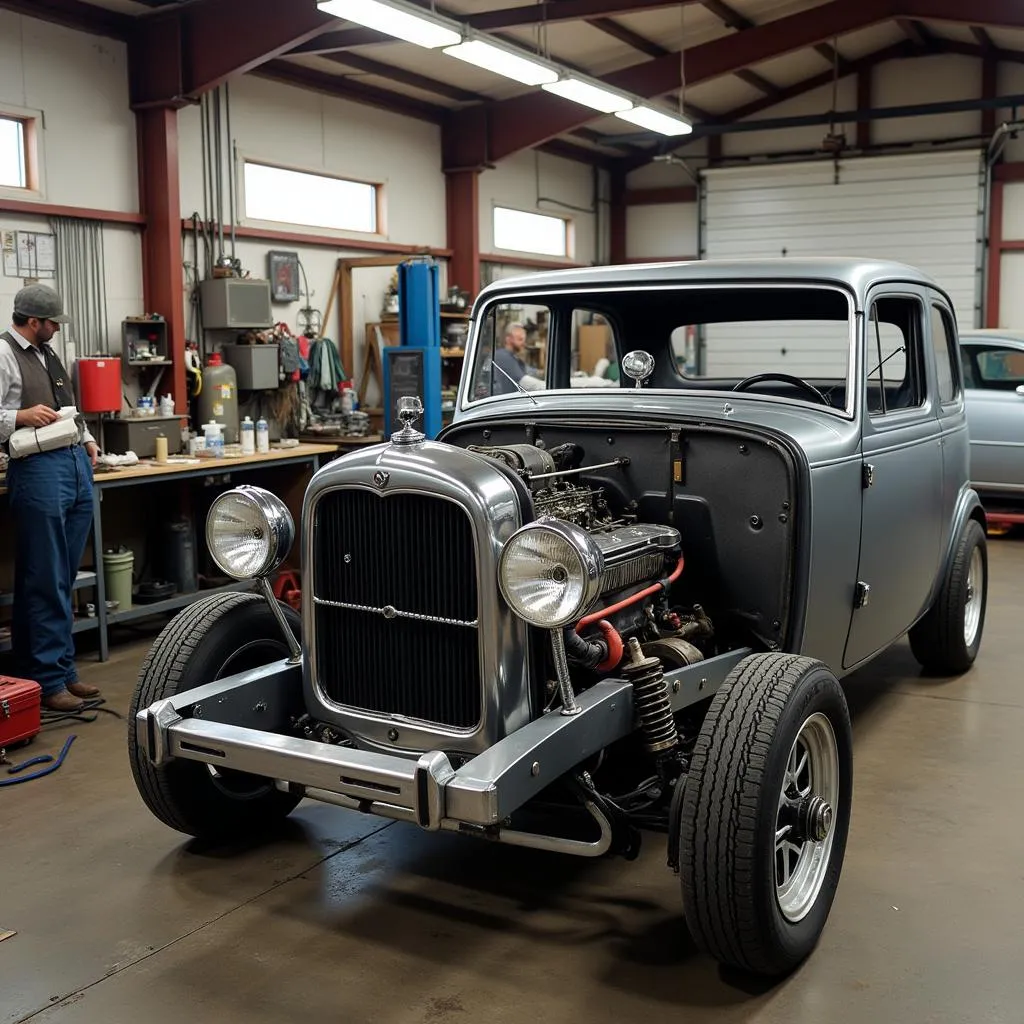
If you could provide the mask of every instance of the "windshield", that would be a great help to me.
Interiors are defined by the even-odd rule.
[[[731,287],[631,289],[547,294],[493,302],[482,311],[466,400],[470,402],[526,390],[634,387],[634,381],[620,374],[622,356],[638,348],[654,356],[654,371],[646,387],[691,390],[731,390],[742,381],[750,393],[828,404],[833,409],[849,411],[847,390],[851,347],[851,303],[847,293],[832,287]],[[748,381],[761,374],[773,375],[768,380]]]

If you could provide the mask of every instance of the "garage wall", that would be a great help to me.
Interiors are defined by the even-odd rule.
[[[384,214],[381,233],[366,237],[373,241],[439,248],[446,246],[445,182],[441,169],[439,126],[253,76],[244,76],[230,84],[232,128],[238,154],[238,224],[256,228],[340,238],[336,248],[289,242],[238,240],[236,249],[245,269],[255,277],[266,277],[268,250],[298,251],[308,282],[311,306],[325,311],[337,263],[341,256],[367,256],[373,253],[345,249],[341,233],[325,229],[252,220],[245,216],[241,166],[244,156],[291,168],[379,183],[383,189]],[[179,114],[181,203],[183,218],[203,211],[200,114],[196,106]],[[355,366],[345,368],[354,377],[362,366],[364,323],[378,319],[392,272],[389,268],[367,268],[354,273],[354,308],[350,311],[356,345]],[[275,317],[295,330],[302,301],[274,306]],[[340,336],[337,301],[324,332],[335,340]],[[186,259],[193,260],[191,237],[186,233]]]
[[[42,127],[39,142],[40,194],[0,189],[0,198],[122,212],[138,212],[138,193],[135,119],[128,105],[127,56],[124,44],[0,10],[0,112],[40,117]],[[110,337],[95,340],[96,348],[120,349],[120,319],[143,311],[140,232],[132,228],[108,224],[103,227]],[[0,213],[0,230],[50,231],[46,216]],[[0,274],[0,320],[6,324],[12,298],[24,281]]]
[[[607,183],[602,174],[596,183],[593,170],[585,164],[544,153],[533,151],[518,154],[500,162],[496,167],[481,174],[479,186],[480,221],[480,248],[482,253],[524,258],[530,255],[518,252],[503,252],[495,248],[493,234],[493,208],[498,206],[568,218],[572,223],[574,240],[570,260],[583,264],[607,262],[607,221],[602,200],[607,197]]]

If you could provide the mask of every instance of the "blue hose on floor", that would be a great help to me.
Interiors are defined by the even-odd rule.
[[[8,769],[8,774],[15,774],[34,764],[54,762],[47,767],[29,774],[7,779],[0,779],[0,787],[18,784],[42,777],[54,772],[60,768],[72,744],[77,737],[72,733],[65,742],[55,761],[50,755],[41,755]]]

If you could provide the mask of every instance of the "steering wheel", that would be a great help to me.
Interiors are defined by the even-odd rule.
[[[828,399],[816,388],[805,380],[789,374],[772,372],[768,372],[750,376],[737,383],[732,390],[737,391],[746,390],[751,386],[765,381],[774,380],[788,384],[806,392],[823,405],[830,405]]]

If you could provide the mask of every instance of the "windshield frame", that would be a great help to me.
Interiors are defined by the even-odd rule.
[[[484,322],[493,307],[513,303],[549,306],[549,300],[564,300],[576,295],[583,306],[590,297],[624,293],[704,290],[828,290],[842,294],[847,303],[848,346],[845,407],[838,408],[801,397],[796,390],[792,399],[754,392],[737,392],[731,389],[701,386],[702,378],[688,378],[679,374],[680,386],[671,388],[643,388],[647,394],[703,397],[728,395],[735,399],[751,399],[817,409],[845,420],[855,420],[860,406],[861,336],[861,316],[853,289],[839,281],[813,280],[745,279],[740,281],[661,282],[656,284],[634,284],[558,287],[548,286],[536,290],[520,287],[491,294],[473,310],[463,372],[460,380],[456,407],[458,411],[474,410],[512,398],[523,399],[519,391],[473,399],[471,383],[475,378]],[[544,395],[596,394],[605,389],[546,386],[543,390],[529,390],[528,395],[539,403]],[[558,362],[548,352],[546,384]],[[617,392],[634,389],[620,381],[619,387],[606,389]]]

